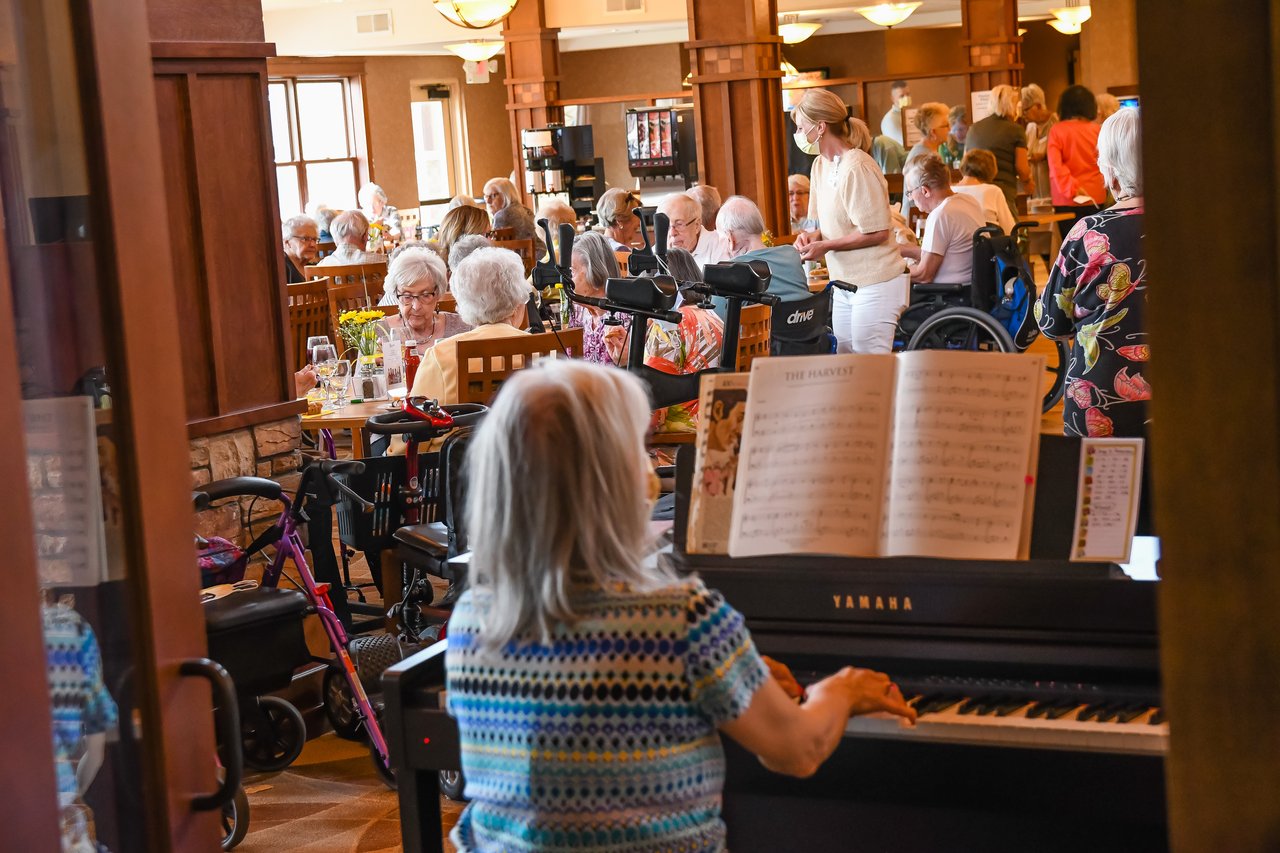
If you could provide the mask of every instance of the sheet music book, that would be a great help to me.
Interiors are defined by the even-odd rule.
[[[687,528],[686,549],[688,553],[723,554],[727,552],[742,429],[746,410],[748,373],[709,374],[702,378],[700,386],[698,430],[695,441],[696,459]]]
[[[852,556],[927,556],[961,559],[1019,559],[1028,556],[1044,357],[1031,355],[920,350],[896,355],[844,355],[761,359],[752,364],[728,546],[730,556],[806,553]]]

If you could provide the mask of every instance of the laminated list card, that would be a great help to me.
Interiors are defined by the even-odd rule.
[[[1127,563],[1130,558],[1140,499],[1144,440],[1139,438],[1087,438],[1082,440],[1075,524],[1071,560],[1078,561]]]

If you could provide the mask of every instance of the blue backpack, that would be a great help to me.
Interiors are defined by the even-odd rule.
[[[974,234],[974,306],[988,311],[1007,331],[1019,351],[1025,351],[1040,334],[1033,312],[1037,291],[1032,274],[1017,245],[1017,225],[1013,235],[1005,235],[997,226],[987,226]]]

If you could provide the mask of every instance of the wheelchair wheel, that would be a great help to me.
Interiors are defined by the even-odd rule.
[[[1018,351],[1005,328],[986,312],[967,307],[951,307],[938,312],[922,322],[908,343],[907,350],[949,350],[1006,352],[1010,353]]]
[[[249,828],[249,803],[245,789],[241,785],[236,791],[232,799],[222,806],[221,815],[221,823],[222,835],[220,846],[222,851],[230,851],[240,844],[246,836]]]
[[[380,779],[389,790],[397,791],[397,783],[394,769],[390,767],[387,763],[383,761],[375,749],[371,748],[370,753],[374,767]]]
[[[464,794],[465,780],[461,770],[440,770],[439,775],[439,785],[442,793],[448,798],[457,802],[466,802]]]
[[[265,772],[275,772],[287,767],[300,755],[306,740],[305,721],[297,708],[286,700],[273,696],[264,696],[257,699],[258,713],[250,715],[241,722],[244,763],[252,769]]]
[[[1066,378],[1070,349],[1070,341],[1055,340],[1056,364],[1051,357],[1046,364],[1046,375],[1047,389],[1043,399],[1042,412],[1048,412],[1062,400],[1065,390]]]

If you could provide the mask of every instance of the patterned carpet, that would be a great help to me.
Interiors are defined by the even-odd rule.
[[[399,809],[396,794],[379,781],[367,750],[362,744],[346,741],[328,733],[309,742],[300,757],[287,770],[277,773],[251,773],[244,784],[250,800],[250,831],[237,853],[275,853],[279,851],[308,851],[312,853],[380,853],[401,850]],[[446,831],[455,823],[462,805],[443,799]],[[445,841],[445,850],[452,853],[453,847]]]

